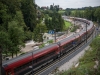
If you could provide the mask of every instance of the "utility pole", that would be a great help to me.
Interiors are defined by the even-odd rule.
[[[74,18],[74,29],[75,27],[75,16]]]
[[[31,66],[28,67],[31,68],[31,72],[30,75],[34,75],[33,66],[34,62],[33,64],[33,51],[32,54],[32,61]]]
[[[0,75],[2,75],[2,49],[0,45]]]
[[[56,42],[56,29],[54,29],[55,37],[55,44]]]
[[[33,60],[33,51],[32,53],[32,75],[34,75],[33,68],[33,63],[34,65]]]
[[[86,24],[86,44],[87,42],[87,22]]]

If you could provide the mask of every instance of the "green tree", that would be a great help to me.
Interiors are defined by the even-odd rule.
[[[21,47],[25,45],[23,44],[25,40],[25,38],[32,38],[32,36],[27,36],[30,34],[31,34],[28,30],[29,28],[25,25],[22,12],[20,9],[21,3],[20,1],[22,0],[13,1],[15,0],[5,0],[7,1],[1,0],[0,3],[0,38],[1,36],[0,41],[4,43],[2,47],[3,53],[5,53],[7,54],[5,55],[9,55],[7,53],[9,53],[11,52],[12,53],[12,57],[13,57],[13,53],[16,53],[16,57],[17,56],[17,52],[20,51]],[[3,39],[5,38],[5,40],[1,40]]]
[[[23,44],[25,38],[24,31],[23,27],[22,26],[18,26],[18,22],[16,21],[11,21],[10,23],[9,21],[8,27],[8,31],[9,37],[11,41],[11,46],[10,47],[11,49],[10,50],[12,54],[12,58],[13,57],[13,53],[16,53],[16,57],[17,56],[17,52],[20,51],[21,47],[24,46],[24,42]]]
[[[29,27],[29,28],[32,32],[36,26],[37,22],[36,24],[36,6],[33,2],[33,0],[22,0],[21,5],[21,9],[24,17],[24,21],[27,27]]]
[[[54,6],[52,5],[50,5],[50,10],[52,10],[53,12]]]
[[[14,18],[18,24],[17,24],[20,28],[20,26],[23,27],[25,35],[26,39],[25,37],[25,41],[33,39],[32,38],[32,33],[29,29],[25,24],[22,13],[21,11],[16,11],[16,14]]]
[[[6,55],[7,57],[8,55],[7,52],[8,54],[10,43],[12,41],[10,41],[8,33],[3,31],[0,31],[0,45],[2,49],[2,52],[7,54]]]
[[[61,16],[61,14],[55,12],[53,13],[52,22],[52,29],[56,29],[56,31],[61,31],[63,29],[64,21]]]
[[[37,42],[43,42],[43,36],[44,32],[48,31],[47,30],[46,26],[42,24],[38,24],[34,30],[33,40]]]
[[[65,25],[63,18],[62,20],[61,14],[57,13],[59,12],[54,11],[52,14],[51,18],[45,18],[45,25],[46,25],[48,30],[52,30],[56,29],[56,31],[62,31],[63,29],[64,23]]]
[[[92,20],[91,19],[92,13],[92,9],[94,8],[90,7],[86,9],[84,13],[86,14],[84,15],[86,19]]]
[[[100,23],[100,7],[98,8],[97,8],[94,14],[94,15]]]
[[[72,11],[69,10],[65,11],[65,15],[68,16],[72,15],[71,14],[71,12]]]
[[[8,0],[4,1],[6,0],[2,0],[0,1],[8,7],[8,11],[7,11],[12,17],[13,18],[16,13],[17,10],[20,10],[20,1],[22,0]]]
[[[25,21],[24,23],[23,15],[21,11],[16,11],[16,14],[14,18],[18,23],[19,26],[24,26],[22,27],[26,28]]]
[[[49,19],[47,18],[45,18],[45,24],[47,27],[49,31]]]
[[[59,5],[55,5],[54,8],[54,10],[58,12],[59,10]]]
[[[1,2],[0,3],[0,30],[2,30],[6,29],[7,30],[8,25],[8,21],[9,21],[11,16],[7,13],[8,9],[8,7],[4,4]]]

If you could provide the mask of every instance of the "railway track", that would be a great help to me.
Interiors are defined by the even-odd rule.
[[[62,40],[56,43],[54,43],[48,46],[42,48],[35,51],[31,51],[25,54],[9,60],[3,62],[2,66],[2,70],[4,70],[1,72],[5,73],[2,75],[10,75],[8,74],[13,75],[47,75],[54,70],[54,69],[59,67],[71,59],[80,52],[88,45],[91,43],[91,39],[93,39],[94,35],[94,34],[97,35],[98,33],[93,33],[93,35],[91,35],[93,31],[94,32],[94,27],[96,32],[97,27],[94,26],[92,21],[90,21],[86,19],[78,18],[74,18],[75,22],[76,21],[82,22],[83,26],[81,31],[80,29],[80,32],[78,32],[67,38],[65,38]],[[74,17],[70,18],[73,19],[73,18]]]
[[[56,65],[54,64],[57,64],[58,62],[58,64],[63,60],[73,53],[79,49],[81,49],[85,44],[86,46],[86,41],[83,42],[79,45],[73,49],[72,49],[67,53],[63,54],[60,58],[56,59],[49,63],[44,66],[43,66],[34,72],[31,71],[26,74],[23,75],[43,75],[44,75],[43,72],[52,67]],[[91,43],[91,41],[95,36],[95,30],[92,35],[88,38],[88,40],[87,45],[90,41]],[[55,68],[54,67],[52,71],[57,67],[57,65]],[[46,75],[48,74],[44,74]],[[66,60],[66,62],[67,62],[67,61]],[[63,62],[63,64],[64,64],[64,63]],[[61,66],[61,65],[60,64],[60,66]],[[58,67],[59,67],[59,66],[58,65]],[[34,74],[32,74],[32,73],[33,73]]]

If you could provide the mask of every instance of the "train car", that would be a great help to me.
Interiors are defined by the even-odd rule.
[[[40,67],[45,63],[45,64],[58,57],[59,51],[59,46],[56,44],[52,44],[54,45],[50,45],[41,49],[39,49],[39,50],[30,52],[23,55],[10,60],[3,62],[3,67],[6,73],[6,75],[22,75],[26,73],[30,70],[32,69],[32,68],[29,67],[32,66],[33,67],[33,71],[34,70],[38,69]],[[33,52],[33,56],[32,53]]]
[[[95,28],[92,22],[88,24],[92,24],[90,28],[88,30],[88,37],[90,37],[90,35],[94,32]]]
[[[81,39],[80,38],[80,34],[77,34],[73,35],[68,38],[61,41],[60,40],[61,44],[60,47],[61,45],[61,53],[63,54],[70,51],[72,49],[79,44],[80,44]]]

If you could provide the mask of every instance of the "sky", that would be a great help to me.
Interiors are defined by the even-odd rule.
[[[42,7],[43,6],[48,6],[53,5],[54,2],[54,5],[58,5],[64,9],[69,8],[78,8],[92,6],[92,7],[96,6],[100,6],[100,0],[35,0],[35,2],[38,6]]]

